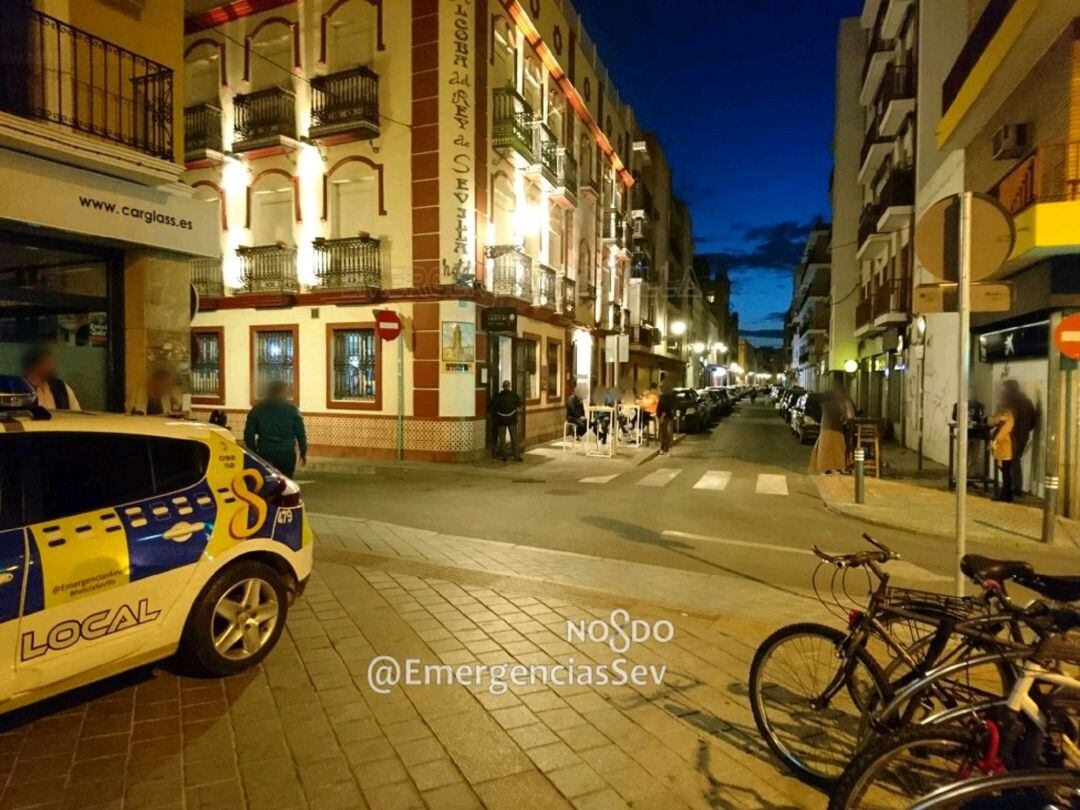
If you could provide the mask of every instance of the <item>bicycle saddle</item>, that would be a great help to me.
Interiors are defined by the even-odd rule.
[[[1055,576],[1032,573],[1015,576],[1014,580],[1017,584],[1034,591],[1053,601],[1070,602],[1080,601],[1080,576]]]
[[[1022,576],[1035,576],[1034,568],[1028,563],[1021,561],[997,560],[984,556],[968,554],[961,559],[961,570],[967,576],[980,581],[985,580],[992,580],[1003,582]]]

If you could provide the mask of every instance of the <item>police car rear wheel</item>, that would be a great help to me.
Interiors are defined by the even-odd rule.
[[[268,654],[279,638],[286,616],[286,591],[280,573],[258,561],[242,561],[224,569],[204,592],[194,609],[184,638],[185,657],[205,674],[222,676],[239,672],[259,662]]]

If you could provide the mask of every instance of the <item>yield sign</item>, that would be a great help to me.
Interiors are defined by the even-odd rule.
[[[1080,313],[1064,317],[1055,330],[1053,337],[1055,345],[1063,355],[1074,360],[1080,360]]]
[[[399,315],[396,312],[388,310],[379,310],[375,312],[376,324],[376,331],[379,337],[385,341],[390,341],[396,339],[402,332],[402,322]]]

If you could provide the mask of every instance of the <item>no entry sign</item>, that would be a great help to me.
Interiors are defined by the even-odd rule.
[[[1080,360],[1080,314],[1073,314],[1062,319],[1055,330],[1054,335],[1054,343],[1061,353],[1072,360]]]
[[[380,310],[375,313],[376,323],[376,331],[379,337],[385,341],[390,341],[395,339],[402,333],[402,323],[399,315],[395,312],[388,310]]]

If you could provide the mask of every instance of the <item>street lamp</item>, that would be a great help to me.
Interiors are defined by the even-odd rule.
[[[722,342],[717,342],[714,347],[717,352],[721,354],[725,354],[728,352],[728,348],[726,344]]]
[[[843,367],[845,372],[849,374],[853,374],[857,372],[858,368],[858,364],[856,360],[852,359],[847,359],[844,363]]]
[[[670,331],[673,336],[680,336],[686,333],[686,323],[683,321],[673,321],[670,326]]]
[[[692,343],[692,350],[696,353],[703,353],[706,347],[704,342],[699,341]]]

